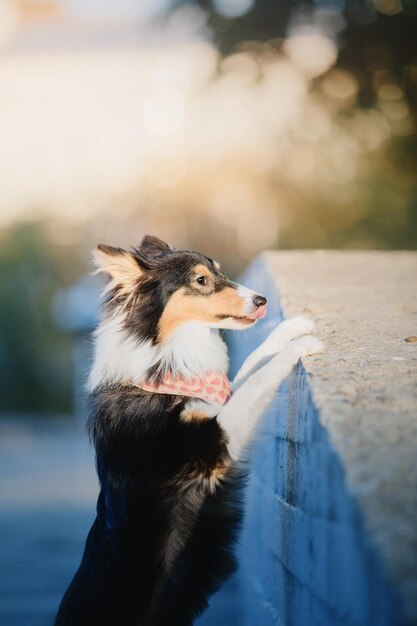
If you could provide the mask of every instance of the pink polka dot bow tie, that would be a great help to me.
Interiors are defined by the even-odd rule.
[[[229,380],[225,374],[213,372],[206,372],[204,376],[200,378],[196,377],[189,379],[180,376],[174,377],[168,372],[160,382],[146,381],[135,386],[150,392],[165,394],[179,395],[199,398],[214,404],[224,405],[232,394],[232,388]]]

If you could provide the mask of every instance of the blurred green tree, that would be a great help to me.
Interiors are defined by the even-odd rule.
[[[172,8],[193,4],[205,11],[208,27],[217,46],[225,56],[240,50],[249,50],[262,56],[268,49],[267,44],[279,51],[295,25],[312,26],[324,32],[337,43],[338,57],[333,67],[355,76],[358,91],[352,103],[334,114],[334,120],[342,125],[352,120],[356,112],[375,110],[383,114],[390,139],[360,163],[360,170],[349,190],[351,198],[335,203],[336,192],[331,186],[326,190],[317,183],[310,185],[291,183],[277,172],[273,183],[292,211],[281,214],[279,246],[283,248],[304,247],[414,249],[417,245],[417,0],[321,0],[317,2],[302,2],[290,0],[190,0],[173,0]],[[312,80],[311,93],[322,98],[321,90],[326,74]],[[340,197],[347,189],[340,187]]]
[[[0,232],[0,413],[18,412],[22,413],[69,412],[71,408],[72,381],[70,340],[56,329],[51,314],[51,304],[54,293],[64,282],[63,272],[59,270],[63,261],[57,262],[44,234],[43,224],[38,223],[21,223]]]

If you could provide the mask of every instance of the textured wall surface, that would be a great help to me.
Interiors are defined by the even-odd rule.
[[[417,333],[417,312],[412,284],[417,278],[417,255],[409,254],[287,252],[265,254],[251,266],[242,281],[269,298],[269,315],[245,336],[234,334],[231,339],[232,366],[236,369],[248,352],[261,342],[282,318],[301,313],[313,315],[328,349],[324,356],[309,358],[284,382],[264,419],[252,456],[252,472],[248,490],[246,520],[241,542],[239,623],[243,626],[390,626],[417,623],[414,596],[416,577],[416,499],[417,491],[416,386],[417,344],[405,344],[404,337]]]

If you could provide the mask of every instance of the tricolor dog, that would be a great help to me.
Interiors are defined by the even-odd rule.
[[[94,335],[95,353],[89,381],[92,402],[88,428],[95,447],[100,489],[96,518],[88,536],[82,562],[62,600],[55,626],[188,626],[207,605],[207,599],[234,570],[233,543],[240,521],[240,494],[245,473],[244,463],[251,440],[262,415],[280,385],[300,358],[323,350],[319,340],[308,335],[314,327],[311,321],[300,316],[281,323],[247,359],[232,383],[227,379],[228,361],[227,348],[219,333],[220,329],[245,330],[266,314],[266,298],[226,278],[217,262],[198,252],[177,250],[155,237],[146,236],[139,247],[127,250],[99,244],[94,257],[99,270],[108,276],[102,320]]]

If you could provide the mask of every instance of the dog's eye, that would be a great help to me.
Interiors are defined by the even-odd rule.
[[[206,285],[207,283],[207,278],[204,276],[200,276],[195,280],[201,285]]]

